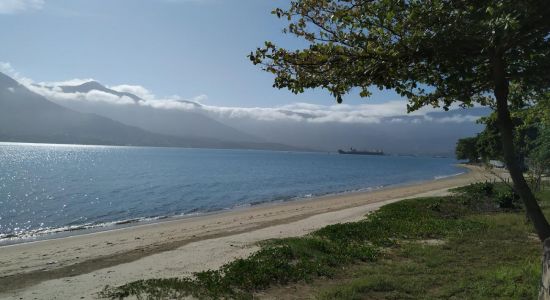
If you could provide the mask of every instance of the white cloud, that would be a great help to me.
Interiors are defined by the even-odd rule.
[[[0,72],[4,73],[13,78],[21,84],[28,85],[32,84],[32,80],[23,76],[13,68],[11,64],[8,62],[1,62],[0,60]]]
[[[119,92],[125,92],[133,94],[143,99],[154,99],[155,97],[149,90],[141,86],[137,85],[128,85],[125,84],[123,85],[112,86],[108,87]]]
[[[136,102],[130,98],[126,96],[119,97],[115,95],[108,93],[100,91],[94,90],[90,91],[90,92],[83,94],[86,100],[89,101],[93,101],[110,103],[120,105],[130,104],[134,104]]]
[[[24,79],[12,66],[9,62],[0,62],[0,72],[4,73],[13,78],[17,80],[17,81],[21,81],[21,79]]]
[[[14,68],[12,67],[10,63],[6,62],[0,62],[0,71],[9,75],[17,74]]]
[[[402,100],[371,104],[352,105],[344,104],[322,105],[307,103],[296,103],[274,107],[233,107],[206,105],[200,102],[207,100],[207,95],[200,95],[189,100],[184,99],[178,96],[163,98],[156,97],[150,90],[138,85],[124,85],[110,86],[113,90],[135,94],[144,100],[136,104],[133,100],[125,96],[119,97],[105,92],[93,91],[86,93],[65,93],[56,85],[41,84],[28,86],[34,91],[56,102],[69,101],[78,101],[101,102],[119,105],[137,105],[146,106],[158,109],[188,111],[193,111],[209,115],[218,119],[245,119],[263,121],[284,121],[322,123],[343,123],[372,124],[384,122],[401,123],[420,123],[426,121],[442,123],[458,123],[475,121],[478,117],[469,115],[456,115],[449,117],[435,118],[427,114],[436,110],[431,108],[424,108],[409,114],[406,110],[406,102]]]
[[[24,11],[33,10],[39,10],[43,8],[45,1],[43,0],[0,0],[0,14],[12,14],[19,13]]]
[[[461,115],[456,115],[448,117],[444,117],[435,119],[433,119],[434,122],[441,123],[459,123],[470,122],[472,123],[478,120],[480,116],[467,115],[463,115],[459,114]]]
[[[120,97],[109,93],[93,90],[87,93],[66,93],[59,87],[65,85],[79,85],[92,79],[76,79],[60,82],[34,83],[30,79],[20,76],[9,63],[0,63],[0,70],[7,72],[30,89],[55,102],[62,104],[66,101],[86,101],[92,103],[104,103],[116,105],[138,105],[167,110],[192,111],[209,115],[218,119],[244,119],[271,122],[277,121],[323,123],[339,123],[374,124],[383,122],[394,123],[409,123],[416,124],[424,122],[447,123],[455,123],[474,122],[479,117],[467,114],[439,115],[435,116],[430,112],[439,111],[430,107],[426,107],[412,113],[408,114],[406,110],[406,101],[400,100],[378,103],[355,105],[344,104],[322,105],[307,103],[296,103],[273,107],[233,107],[206,105],[202,103],[209,98],[205,95],[200,95],[188,100],[178,96],[164,97],[157,97],[149,90],[143,86],[123,84],[109,87],[112,89],[121,92],[131,93],[145,100],[137,102],[126,96]]]
[[[191,101],[195,102],[200,103],[204,102],[208,100],[208,96],[204,94],[202,94],[192,98]]]
[[[50,82],[43,82],[35,83],[38,85],[55,87],[62,86],[74,86],[82,84],[88,82],[93,81],[95,80],[91,78],[85,79],[81,79],[75,78],[77,79],[72,79],[64,81]]]
[[[25,86],[36,93],[40,94],[51,100],[56,102],[71,101],[77,101],[100,102],[117,105],[122,105],[135,104],[134,100],[126,96],[121,97],[108,93],[96,90],[93,90],[86,93],[64,93],[60,87],[60,85],[56,86],[48,86],[43,83],[31,84],[25,84]],[[71,80],[70,82],[80,82],[77,80]]]

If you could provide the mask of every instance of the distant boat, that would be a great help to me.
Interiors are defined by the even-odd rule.
[[[384,155],[384,152],[381,150],[359,150],[352,148],[351,147],[349,151],[345,151],[340,149],[338,151],[339,154],[345,154],[364,155]]]

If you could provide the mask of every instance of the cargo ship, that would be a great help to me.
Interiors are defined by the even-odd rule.
[[[338,151],[339,154],[345,154],[364,155],[384,155],[384,152],[381,150],[359,150],[352,148],[351,147],[349,151],[345,151],[340,149]]]

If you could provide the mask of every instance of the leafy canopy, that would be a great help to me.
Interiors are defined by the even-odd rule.
[[[537,105],[533,106],[511,111],[511,115],[515,130],[513,140],[518,160],[523,165],[524,159],[528,156],[536,145],[536,141],[540,134],[540,126],[541,118],[535,113],[541,107]],[[498,121],[496,112],[490,115],[482,118],[477,122],[485,124],[484,130],[477,135],[477,150],[482,158],[486,161],[492,159],[503,160],[503,152],[501,139],[501,135],[498,128]]]
[[[477,162],[479,155],[477,146],[478,138],[476,137],[469,137],[467,138],[459,139],[456,146],[455,153],[457,159],[468,159],[470,163]]]
[[[491,105],[493,101],[492,94],[494,90],[493,65],[496,59],[504,61],[507,81],[516,85],[524,96],[547,90],[550,85],[550,6],[545,0],[466,0],[462,1],[442,0],[421,1],[399,0],[293,0],[288,9],[277,9],[272,12],[277,16],[290,22],[284,31],[309,41],[309,48],[290,50],[280,48],[270,41],[248,56],[254,64],[261,64],[263,69],[276,75],[274,87],[288,89],[295,93],[302,93],[304,89],[320,87],[328,90],[341,102],[342,96],[353,88],[359,89],[362,97],[370,96],[369,87],[375,86],[381,89],[392,89],[410,100],[408,107],[409,111],[428,105],[447,109],[454,101],[463,106],[470,106],[474,104]],[[525,100],[521,97],[513,99]]]
[[[548,94],[541,98],[537,104],[531,112],[532,116],[537,122],[539,129],[539,133],[537,137],[534,141],[534,146],[529,155],[530,162],[532,168],[537,169],[541,173],[545,171],[550,171],[550,94]]]

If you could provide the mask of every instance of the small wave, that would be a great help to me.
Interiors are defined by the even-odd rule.
[[[40,237],[55,234],[66,232],[71,232],[94,228],[97,227],[105,226],[105,224],[83,224],[79,225],[74,225],[58,227],[42,227],[34,229],[19,232],[4,234],[0,234],[0,244],[11,241],[24,240],[39,238]]]
[[[135,223],[143,220],[139,218],[135,218],[133,219],[122,220],[114,222],[115,225],[121,225]]]
[[[273,204],[303,199],[308,199],[320,197],[346,194],[348,193],[367,192],[382,189],[388,185],[378,185],[369,187],[322,193],[306,193],[295,197],[289,196],[283,196],[277,197],[267,200],[255,201],[247,203],[238,204],[231,207],[223,208],[214,208],[205,210],[198,208],[192,209],[184,213],[167,216],[167,215],[148,217],[132,218],[99,223],[88,223],[62,226],[60,227],[44,227],[23,231],[4,233],[0,233],[0,245],[12,244],[34,240],[47,239],[57,235],[60,237],[74,235],[75,232],[88,231],[92,232],[106,230],[110,227],[127,227],[137,223],[148,222],[153,222],[157,220],[197,216],[214,212],[218,212],[226,210],[241,209],[269,203]],[[435,180],[459,175],[464,172],[450,175],[435,176]]]
[[[273,200],[265,200],[253,201],[248,204],[250,206],[254,206],[261,205],[267,203],[275,202],[277,201],[281,201],[284,199],[277,199]]]
[[[18,236],[15,234],[0,234],[0,242],[3,239],[5,239],[14,238]]]
[[[438,180],[442,179],[456,176],[464,174],[466,172],[461,172],[459,173],[447,175],[442,175],[434,176],[435,181],[436,180]]]
[[[357,189],[349,191],[350,192],[367,192],[381,189],[387,186],[383,185],[380,185],[378,186],[370,187]]]
[[[29,230],[22,232],[0,234],[0,245],[6,243],[29,240],[37,239],[57,234],[67,233],[88,230],[95,230],[103,228],[132,224],[142,222],[149,222],[168,218],[168,216],[157,216],[155,217],[148,217],[136,218],[121,220],[99,223],[90,223],[57,227],[43,227]]]
[[[360,188],[345,190],[338,192],[332,193],[328,193],[324,194],[324,196],[341,195],[347,194],[354,193],[368,192],[377,190],[385,188],[388,185],[377,185],[379,186],[375,186]]]
[[[254,205],[251,203],[242,203],[244,204],[239,204],[232,206],[234,207],[228,208],[224,208],[224,210],[237,209],[241,209],[248,208]]]

